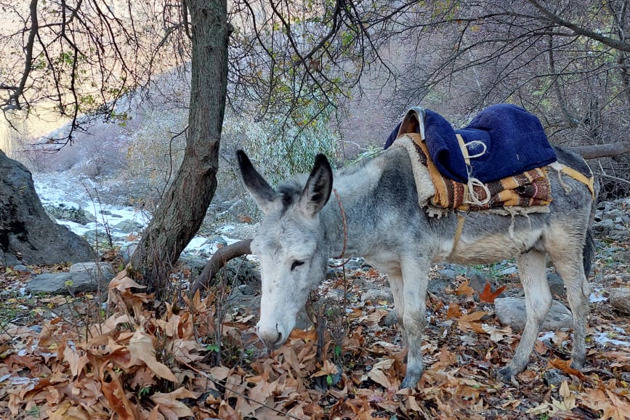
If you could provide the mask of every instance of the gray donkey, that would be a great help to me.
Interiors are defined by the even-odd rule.
[[[406,375],[401,388],[415,388],[423,372],[421,345],[425,318],[428,275],[431,265],[441,260],[460,264],[483,264],[516,257],[526,299],[527,320],[520,342],[510,363],[497,371],[497,377],[506,383],[525,368],[552,300],[546,277],[546,254],[550,257],[566,286],[574,328],[571,366],[580,370],[585,360],[585,341],[589,290],[583,262],[590,261],[591,251],[583,253],[588,241],[593,196],[585,184],[558,173],[550,172],[553,200],[547,213],[507,216],[485,211],[464,213],[464,224],[458,229],[458,216],[453,211],[440,218],[429,217],[427,209],[419,206],[410,157],[405,148],[390,148],[376,157],[334,175],[326,156],[318,155],[311,173],[306,179],[287,181],[274,190],[256,170],[245,153],[239,150],[237,156],[245,186],[265,215],[251,244],[251,251],[259,257],[262,281],[261,310],[256,332],[269,349],[275,349],[285,342],[295,325],[297,312],[304,307],[309,293],[324,279],[329,258],[362,256],[377,269],[387,274],[403,335],[408,347]],[[582,158],[563,149],[557,149],[558,162],[589,175],[590,170]]]

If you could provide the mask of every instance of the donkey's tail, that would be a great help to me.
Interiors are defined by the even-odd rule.
[[[586,233],[585,241],[583,249],[583,265],[585,274],[588,278],[591,272],[593,259],[594,259],[596,246],[593,234],[592,224],[593,224],[598,201],[599,200],[600,184],[597,178],[595,178],[594,187],[594,197],[591,203],[591,209],[588,227]]]
[[[587,277],[591,274],[592,264],[594,258],[595,252],[595,247],[596,247],[593,235],[592,227],[590,225],[586,233],[585,243],[583,249],[583,262],[584,272]]]

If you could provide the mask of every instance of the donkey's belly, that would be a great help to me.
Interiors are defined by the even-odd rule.
[[[491,263],[502,260],[513,258],[519,254],[534,249],[544,251],[541,240],[542,230],[532,229],[533,230],[516,232],[511,235],[509,233],[503,234],[493,234],[477,238],[466,237],[464,234],[453,246],[450,253],[444,259],[450,262],[461,264],[476,264]]]

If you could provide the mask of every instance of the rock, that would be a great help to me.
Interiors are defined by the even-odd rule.
[[[365,262],[362,258],[350,258],[345,265],[345,269],[348,271],[352,271],[361,270]]]
[[[473,268],[469,268],[467,276],[469,282],[469,286],[478,293],[482,293],[484,289],[486,284],[491,281],[482,272]]]
[[[258,224],[236,223],[226,225],[217,230],[217,232],[228,237],[238,239],[243,239],[252,238],[258,228]]]
[[[497,298],[494,303],[495,305],[495,311],[500,321],[504,325],[508,325],[517,330],[521,330],[524,328],[526,319],[525,302],[525,298]],[[542,327],[542,331],[555,331],[562,328],[571,328],[573,325],[572,314],[564,305],[559,302],[554,300],[552,304],[547,317]]]
[[[103,262],[100,263],[92,262],[80,263],[72,265],[69,272],[57,273],[45,273],[33,277],[26,287],[27,291],[34,293],[61,294],[71,294],[83,292],[87,292],[106,291],[110,280],[115,276],[114,270],[110,264]]]
[[[128,234],[131,233],[137,233],[142,231],[144,227],[143,226],[143,225],[135,221],[129,220],[124,220],[114,225],[114,228],[120,231]]]
[[[195,277],[199,276],[209,261],[209,258],[199,256],[191,255],[183,255],[178,259],[182,264],[190,269]],[[125,255],[123,253],[123,259],[125,259]]]
[[[454,269],[450,268],[446,268],[438,270],[438,275],[448,280],[455,280],[457,275],[457,273]]]
[[[630,288],[615,288],[610,290],[609,291],[609,299],[611,306],[620,312],[630,315]]]
[[[547,279],[552,296],[559,297],[566,297],[566,292],[562,278],[556,274],[551,273],[547,275]]]
[[[21,261],[26,264],[56,264],[68,262],[76,262],[94,260],[94,253],[86,241],[65,227],[53,222],[46,213],[35,191],[31,174],[23,165],[16,161],[9,158],[0,150],[0,265],[16,265]]]
[[[110,263],[104,262],[87,262],[85,263],[81,263],[73,264],[70,268],[69,272],[74,275],[75,274],[84,273],[93,278],[105,282],[109,283],[110,280],[114,278],[116,274],[114,270]]]
[[[427,290],[430,293],[440,296],[444,296],[446,293],[445,291],[447,286],[451,286],[452,284],[450,280],[442,277],[437,277],[439,278],[430,279]]]
[[[259,270],[255,264],[243,257],[230,260],[222,269],[223,275],[235,284],[244,284],[251,285],[256,290],[260,290],[261,279]]]
[[[223,247],[228,246],[228,242],[227,241],[224,237],[219,235],[214,235],[216,236],[209,237],[207,240],[209,243],[214,244],[218,247]]]
[[[383,326],[389,327],[394,325],[398,323],[398,317],[397,313],[395,309],[392,309],[383,319],[382,324],[383,322]]]
[[[385,301],[388,303],[393,303],[393,296],[391,291],[388,287],[384,289],[371,289],[364,291],[361,296],[361,300],[364,304],[367,301],[376,302],[381,301]]]
[[[53,218],[58,220],[62,220],[69,221],[83,225],[85,225],[96,220],[94,216],[88,212],[80,208],[79,206],[75,207],[69,207],[62,203],[57,205],[46,205],[44,208],[47,214]]]
[[[26,285],[27,292],[36,293],[65,294],[70,294],[71,291],[75,291],[76,285],[72,278],[72,274],[68,273],[44,273],[33,277],[30,282]]]
[[[30,273],[31,271],[29,268],[21,264],[16,264],[18,265],[13,266],[13,270],[18,272],[25,273]]]
[[[506,276],[514,274],[518,271],[516,266],[510,266],[500,271],[499,275],[504,276]]]
[[[552,369],[544,371],[542,375],[544,383],[548,386],[557,386],[561,385],[563,381],[570,381],[569,377],[563,374],[563,372],[557,369]]]
[[[132,256],[138,246],[138,243],[132,243],[130,244],[124,245],[121,249],[121,253],[123,260],[123,262],[125,265],[129,263]]]

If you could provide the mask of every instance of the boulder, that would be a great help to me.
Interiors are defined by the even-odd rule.
[[[46,205],[44,208],[47,214],[53,219],[60,220],[70,221],[81,225],[85,225],[96,220],[94,216],[77,205],[73,205],[69,206],[63,203],[60,203],[56,205]]]
[[[109,263],[81,263],[72,265],[69,272],[55,273],[46,273],[34,276],[26,286],[26,290],[32,293],[63,294],[72,294],[82,292],[87,292],[106,291],[110,280],[115,276],[114,270]]]
[[[515,330],[521,330],[524,328],[526,319],[525,302],[525,298],[497,298],[494,303],[495,307],[495,311],[502,325],[510,326]],[[554,300],[541,330],[544,331],[555,331],[562,328],[572,328],[573,324],[572,315],[570,311],[561,303]]]
[[[93,251],[86,241],[63,226],[53,222],[46,213],[35,191],[31,174],[22,164],[8,157],[0,150],[0,265],[33,264],[54,264],[70,262],[78,262],[94,260],[95,256]]]
[[[630,288],[616,288],[609,290],[609,299],[611,306],[620,312],[626,314],[630,315]]]

